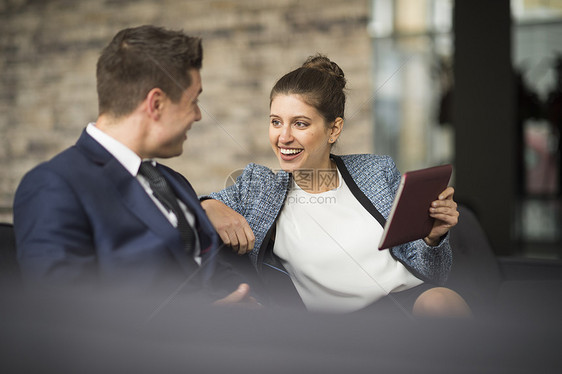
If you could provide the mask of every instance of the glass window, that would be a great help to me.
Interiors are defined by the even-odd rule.
[[[520,239],[526,243],[549,242],[554,243],[561,240],[560,227],[562,220],[561,201],[562,191],[560,187],[562,172],[561,158],[562,108],[562,0],[511,0],[511,6],[513,21],[513,53],[512,58],[516,82],[518,143],[517,170],[520,201]]]
[[[373,47],[375,99],[373,103],[374,117],[374,144],[376,153],[391,155],[402,172],[432,165],[451,162],[453,157],[453,132],[449,115],[449,90],[452,84],[451,44],[452,0],[372,0],[370,29],[372,35]]]

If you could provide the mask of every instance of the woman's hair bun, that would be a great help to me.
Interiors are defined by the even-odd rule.
[[[323,71],[328,73],[335,78],[340,83],[342,90],[346,85],[346,80],[345,75],[342,69],[334,62],[324,55],[320,54],[316,54],[318,55],[311,56],[303,63],[302,68],[312,68]]]
[[[315,108],[324,118],[327,123],[331,123],[339,117],[344,118],[346,97],[345,92],[346,80],[343,72],[338,65],[325,56],[320,54],[308,58],[302,66],[286,74],[277,81],[271,91],[270,96],[270,105],[276,95],[299,95],[305,103]]]

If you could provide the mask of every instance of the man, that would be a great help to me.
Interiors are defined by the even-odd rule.
[[[197,99],[202,90],[200,71],[202,60],[202,48],[200,39],[150,25],[121,30],[103,51],[97,63],[97,86],[99,105],[99,116],[96,122],[88,125],[75,145],[30,171],[23,179],[16,193],[14,205],[14,223],[19,261],[26,281],[60,285],[94,284],[111,287],[124,287],[141,292],[152,289],[169,291],[199,289],[221,281],[231,294],[218,303],[252,301],[245,283],[232,293],[238,283],[228,283],[230,270],[217,260],[219,241],[189,182],[178,173],[154,162],[153,158],[168,158],[180,155],[187,132],[195,121],[202,119]]]

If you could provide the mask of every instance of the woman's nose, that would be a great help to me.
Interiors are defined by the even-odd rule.
[[[279,140],[283,143],[290,143],[293,139],[292,134],[291,127],[287,125],[288,126],[284,126],[280,129],[280,133]]]

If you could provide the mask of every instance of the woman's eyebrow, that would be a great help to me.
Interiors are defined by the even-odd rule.
[[[310,121],[312,119],[304,115],[295,115],[297,116],[292,116],[291,119],[306,119]],[[282,118],[281,117],[281,116],[274,114],[270,114],[269,118],[274,117]]]

